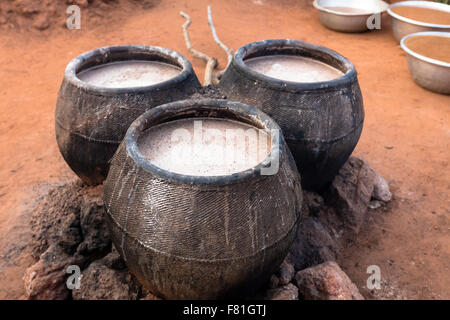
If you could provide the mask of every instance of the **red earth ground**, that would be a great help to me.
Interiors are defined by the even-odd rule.
[[[85,14],[90,8],[82,8],[82,30],[68,30],[60,23],[44,31],[38,31],[31,28],[0,28],[0,298],[7,299],[23,298],[23,272],[32,262],[27,245],[30,240],[30,213],[36,202],[53,185],[76,179],[62,158],[56,144],[54,130],[54,111],[57,94],[66,64],[74,57],[88,50],[103,46],[119,44],[142,44],[164,46],[178,51],[192,60],[199,79],[203,79],[204,64],[190,56],[186,49],[181,29],[184,19],[179,16],[179,11],[183,10],[192,16],[191,39],[195,48],[218,58],[223,67],[226,62],[226,55],[214,42],[207,24],[206,6],[212,5],[214,21],[219,37],[234,50],[251,41],[274,38],[292,38],[314,43],[333,49],[350,59],[356,66],[364,99],[366,115],[363,133],[354,154],[368,160],[372,166],[389,181],[395,200],[359,236],[356,242],[341,253],[340,264],[367,298],[385,298],[450,299],[450,219],[449,192],[450,186],[449,153],[450,129],[449,125],[450,97],[429,92],[414,83],[409,74],[404,53],[392,37],[389,16],[383,16],[382,30],[358,34],[337,33],[323,27],[309,1],[242,0],[208,1],[165,0],[143,10],[132,2],[121,2],[122,8],[118,9],[117,3],[105,4],[107,14]],[[368,291],[365,287],[368,265],[379,265],[383,281],[381,290]]]

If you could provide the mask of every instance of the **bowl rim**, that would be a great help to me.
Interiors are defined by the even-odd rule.
[[[369,16],[380,13],[380,14],[386,12],[389,6],[389,4],[382,0],[373,0],[373,1],[378,3],[384,7],[381,11],[375,11],[367,13],[350,13],[340,12],[328,9],[326,8],[328,7],[321,6],[319,2],[322,0],[314,0],[313,5],[317,10],[331,14],[338,16],[352,16],[356,17],[365,16]]]
[[[435,2],[423,1],[401,1],[403,2],[398,2],[390,5],[387,10],[388,14],[392,17],[402,21],[408,23],[425,27],[440,28],[446,29],[450,28],[450,24],[448,25],[436,24],[417,21],[409,18],[404,17],[392,11],[392,8],[402,6],[409,6],[425,8],[436,9],[440,11],[446,12],[450,12],[450,5]],[[439,10],[443,8],[445,10]]]
[[[439,36],[446,37],[450,38],[450,32],[428,31],[424,32],[418,32],[410,34],[405,36],[401,39],[400,44],[401,48],[408,54],[420,60],[433,64],[441,66],[450,68],[450,63],[427,57],[419,54],[407,47],[405,41],[409,38],[417,36]]]
[[[194,73],[191,63],[183,56],[179,53],[173,50],[157,46],[137,45],[114,45],[102,47],[85,52],[71,60],[66,67],[64,75],[64,79],[76,87],[86,91],[93,91],[101,94],[110,95],[125,93],[141,93],[156,89],[161,89],[168,86],[185,81],[188,77]],[[110,59],[113,54],[123,54],[128,52],[131,56],[145,53],[154,54],[154,55],[167,58],[168,63],[173,62],[173,65],[180,68],[180,72],[175,76],[164,81],[150,85],[133,87],[122,87],[116,88],[97,86],[81,80],[77,75],[89,62],[98,62],[95,66],[114,62],[114,59],[110,61],[104,61]],[[116,61],[127,61],[119,59]],[[144,61],[146,59],[135,59]]]
[[[262,111],[256,108],[240,102],[221,99],[202,98],[200,99],[193,99],[181,100],[161,105],[155,108],[149,110],[137,118],[130,126],[127,131],[123,141],[127,154],[132,158],[135,163],[146,171],[156,175],[165,180],[182,184],[197,185],[228,185],[246,181],[257,176],[264,178],[271,175],[261,175],[261,169],[271,164],[273,160],[278,161],[281,170],[282,157],[287,150],[285,144],[281,129],[275,121]],[[188,114],[185,118],[190,119],[194,119],[197,117],[202,117],[200,110],[204,111],[229,112],[231,116],[232,112],[249,122],[246,123],[258,127],[255,123],[258,119],[258,125],[271,136],[271,148],[266,157],[256,165],[245,170],[226,175],[205,176],[187,175],[170,171],[155,165],[140,152],[138,144],[138,140],[142,133],[149,128],[165,122],[164,120],[177,120],[182,116]],[[272,135],[271,129],[279,131],[276,136]],[[189,115],[187,112],[193,112]]]

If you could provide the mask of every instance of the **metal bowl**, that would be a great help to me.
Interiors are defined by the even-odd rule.
[[[418,36],[433,36],[450,37],[450,32],[420,32],[418,33],[410,34],[401,39],[400,46],[407,54],[407,59],[408,67],[412,77],[417,84],[429,90],[439,93],[450,94],[450,63],[423,56],[408,48],[406,44],[407,39]]]
[[[313,3],[314,7],[318,10],[321,23],[328,28],[336,31],[345,32],[362,32],[370,30],[367,25],[370,17],[375,14],[380,14],[386,11],[389,5],[385,2],[380,0],[368,0],[364,1],[356,0],[315,0]],[[342,12],[328,9],[332,7],[346,7],[363,10],[368,13],[360,13]]]
[[[408,6],[426,8],[434,9],[442,11],[450,12],[450,5],[440,3],[425,1],[403,1],[390,5],[387,10],[388,14],[392,17],[392,28],[394,37],[398,43],[402,38],[409,34],[420,32],[431,31],[435,31],[450,32],[450,25],[444,25],[420,22],[415,20],[404,17],[392,11],[392,8],[400,6]]]

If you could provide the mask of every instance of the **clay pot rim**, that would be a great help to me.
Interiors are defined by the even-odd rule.
[[[450,25],[446,25],[429,23],[417,21],[400,15],[392,11],[392,8],[402,6],[407,6],[425,8],[434,9],[445,12],[450,12],[450,6],[442,3],[423,1],[401,1],[403,2],[398,2],[390,5],[387,10],[388,14],[393,18],[415,25],[426,27],[437,28],[443,28],[447,29],[450,28]]]
[[[254,42],[247,44],[237,50],[233,58],[233,64],[241,74],[248,75],[253,79],[261,81],[266,86],[276,89],[287,90],[296,92],[299,91],[308,91],[332,89],[338,89],[346,86],[350,83],[356,81],[357,73],[353,64],[346,58],[334,51],[327,48],[298,40],[284,39],[271,39]],[[341,77],[327,81],[313,82],[295,82],[282,80],[266,76],[252,69],[245,64],[245,59],[253,57],[264,56],[264,54],[258,55],[254,55],[256,52],[268,50],[266,49],[275,49],[277,54],[293,54],[288,51],[297,50],[307,51],[312,56],[306,56],[334,67],[345,74]],[[319,54],[330,57],[336,64],[336,66],[324,61],[317,57]]]
[[[424,56],[414,51],[407,46],[406,41],[407,39],[412,38],[418,36],[435,36],[446,37],[450,38],[450,32],[445,32],[430,31],[426,32],[420,32],[414,33],[407,35],[401,39],[400,45],[403,50],[408,54],[420,60],[433,64],[445,67],[450,68],[450,63],[435,59]]]
[[[82,90],[93,92],[104,95],[114,95],[124,93],[140,93],[152,90],[166,88],[182,82],[194,73],[191,63],[181,54],[173,50],[161,47],[141,45],[119,45],[115,46],[107,46],[88,51],[82,54],[70,61],[65,70],[65,80]],[[119,88],[99,87],[81,80],[76,76],[79,72],[87,68],[115,61],[125,61],[128,60],[147,60],[164,62],[176,66],[181,70],[179,74],[172,78],[158,83],[146,86]],[[144,59],[148,57],[152,59]]]
[[[165,104],[149,110],[137,118],[128,129],[123,142],[125,146],[127,154],[133,159],[137,166],[165,180],[182,184],[220,186],[229,185],[244,182],[253,179],[257,176],[263,178],[268,176],[261,175],[261,169],[270,166],[270,163],[278,158],[280,165],[286,149],[281,130],[277,123],[267,115],[258,109],[239,102],[220,99],[188,99]],[[144,157],[140,151],[137,143],[140,136],[143,131],[153,126],[172,120],[200,117],[223,118],[243,122],[264,130],[270,134],[272,139],[272,144],[270,152],[264,160],[257,165],[246,170],[228,175],[214,176],[202,176],[186,175],[169,171],[161,168],[151,163],[148,159]],[[278,130],[278,141],[270,132],[272,130]],[[212,115],[207,113],[212,112]]]

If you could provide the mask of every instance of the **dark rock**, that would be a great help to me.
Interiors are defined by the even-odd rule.
[[[32,242],[31,244],[33,257],[37,259],[47,249],[50,244],[57,244],[63,248],[66,253],[71,254],[75,252],[79,255],[84,256],[88,262],[105,255],[111,250],[111,242],[108,229],[104,217],[104,210],[102,197],[103,193],[103,186],[91,187],[84,186],[79,181],[53,188],[35,209],[32,216]]]
[[[59,233],[60,236],[57,242],[63,249],[67,254],[73,254],[76,250],[79,244],[82,240],[82,237],[80,227],[80,221],[79,216],[72,212],[62,221],[61,229]]]
[[[281,285],[285,285],[292,281],[295,275],[295,269],[293,265],[289,263],[285,260],[281,265],[279,269],[279,282]]]
[[[34,210],[31,219],[31,234],[32,238],[31,247],[31,254],[36,260],[47,250],[50,244],[59,244],[70,253],[78,246],[81,241],[80,212],[80,194],[84,191],[81,182],[75,182],[55,187],[49,191],[47,195],[42,199]]]
[[[266,294],[266,299],[269,300],[298,300],[299,294],[298,288],[294,285],[294,284],[290,283],[289,284],[273,289],[268,290]]]
[[[117,251],[113,245],[111,252],[103,258],[102,259],[103,264],[104,264],[108,267],[115,270],[123,270],[127,268],[126,264]]]
[[[105,214],[104,210],[103,201],[98,195],[84,195],[80,204],[80,223],[83,236],[83,241],[78,248],[78,253],[86,257],[90,262],[94,259],[99,258],[107,254],[111,248],[111,241],[108,229],[104,215]]]
[[[336,256],[335,256],[337,247],[335,242],[326,229],[314,218],[307,218],[301,222],[298,228],[296,237],[293,244],[290,249],[286,261],[294,266],[295,270],[299,270],[331,260],[335,260]]]
[[[325,195],[327,203],[327,205],[334,207],[336,211],[344,220],[346,226],[357,234],[365,220],[368,206],[373,192],[376,177],[372,168],[363,160],[351,156],[350,158],[341,169],[338,174],[332,182],[331,185]]]
[[[280,283],[280,279],[275,275],[272,275],[269,281],[268,287],[271,289],[277,288],[278,287]]]
[[[111,269],[99,261],[95,261],[89,265],[89,267],[83,271],[81,280],[80,289],[74,289],[72,292],[72,296],[74,300],[137,300],[140,290],[140,286],[126,270],[121,271]]]
[[[65,281],[67,277],[66,270],[68,266],[74,264],[83,269],[92,261],[103,257],[111,251],[111,242],[106,224],[103,217],[104,211],[102,196],[103,192],[103,187],[87,187],[78,182],[73,182],[55,188],[49,191],[48,195],[39,203],[33,213],[31,225],[32,232],[31,253],[39,261],[25,272],[24,280],[28,299],[66,299],[70,297],[70,292],[66,287]],[[117,252],[112,252],[104,261],[112,268],[123,270],[126,269]]]
[[[325,203],[323,198],[317,193],[304,190],[303,194],[304,204],[308,207],[309,215],[313,216],[317,216],[319,213],[323,208]]]
[[[335,262],[330,261],[319,265],[302,270],[297,273],[295,278],[297,286],[299,289],[300,298],[307,300],[362,300],[364,299],[355,285]]]

